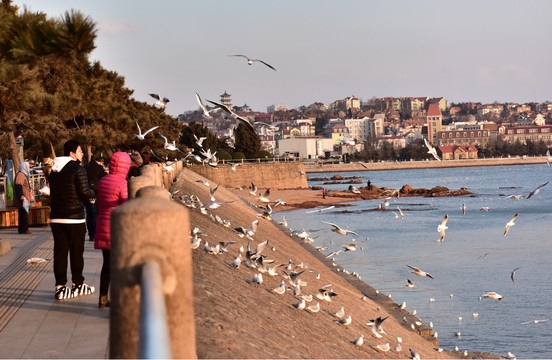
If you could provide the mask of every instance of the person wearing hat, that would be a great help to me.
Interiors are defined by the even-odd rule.
[[[143,165],[143,159],[139,152],[137,151],[133,151],[130,156],[131,160],[131,165],[130,169],[128,173],[128,179],[130,179],[136,176],[140,176],[141,172],[141,168]]]

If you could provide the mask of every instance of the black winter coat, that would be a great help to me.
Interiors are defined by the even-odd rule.
[[[50,206],[51,208],[50,219],[85,219],[84,203],[96,196],[95,192],[89,188],[86,170],[75,161],[70,161],[58,172],[52,171],[49,178],[50,190]]]
[[[88,178],[89,186],[92,190],[97,191],[97,185],[100,179],[107,174],[104,169],[102,165],[98,164],[96,161],[92,160],[86,167],[86,170]]]

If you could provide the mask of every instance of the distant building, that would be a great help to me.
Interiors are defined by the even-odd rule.
[[[285,105],[279,104],[275,104],[267,107],[267,113],[272,113],[276,111],[288,111],[289,109],[289,107]]]
[[[320,137],[295,137],[297,138],[281,139],[278,143],[278,152],[281,156],[285,154],[290,154],[296,157],[307,159],[314,159],[329,156],[333,149],[334,145],[332,139]]]
[[[232,106],[231,97],[230,93],[229,95],[226,91],[221,95],[220,96],[220,101],[222,104],[227,106],[231,108]]]
[[[478,159],[478,152],[477,148],[473,145],[463,145],[461,146],[439,146],[439,150],[441,151],[442,156],[442,160],[450,160],[471,159]]]
[[[523,144],[526,144],[527,140],[534,142],[543,141],[548,144],[552,144],[552,125],[544,125],[542,126],[521,126],[509,127],[501,126],[499,129],[499,133],[506,142],[512,143],[518,141]]]
[[[430,103],[427,112],[426,119],[428,139],[431,143],[435,144],[437,141],[437,132],[442,130],[442,115],[441,110],[438,103]]]

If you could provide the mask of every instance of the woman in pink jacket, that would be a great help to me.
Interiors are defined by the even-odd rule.
[[[97,186],[98,214],[94,247],[102,250],[103,258],[103,263],[100,280],[99,303],[99,308],[104,308],[109,306],[108,294],[110,279],[110,251],[111,247],[110,230],[110,219],[112,210],[121,204],[128,200],[128,193],[126,177],[130,168],[131,162],[130,156],[124,152],[117,152],[110,158],[109,169],[109,174],[101,178]]]

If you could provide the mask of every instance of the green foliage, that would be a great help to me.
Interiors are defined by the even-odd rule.
[[[271,153],[265,150],[262,150],[258,152],[257,158],[263,159],[268,158],[272,158],[272,157]]]
[[[255,158],[260,150],[261,144],[260,139],[254,131],[248,127],[240,123],[235,131],[235,151],[243,153],[247,159],[251,159]]]
[[[232,155],[232,159],[234,160],[238,160],[245,159],[245,157],[244,153],[240,152],[233,152]]]
[[[233,159],[232,155],[228,152],[224,150],[219,150],[217,154],[218,159],[221,160],[231,160]]]

